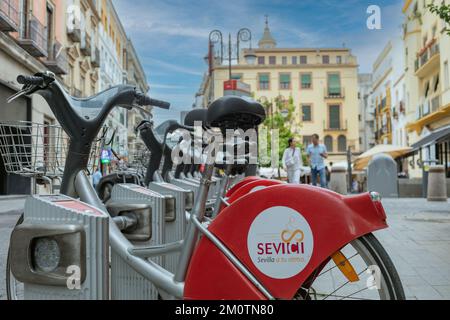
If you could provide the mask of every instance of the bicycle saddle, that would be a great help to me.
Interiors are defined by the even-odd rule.
[[[201,122],[204,127],[206,127],[208,110],[206,109],[196,109],[191,111],[187,114],[185,118],[184,123],[186,126],[194,127],[195,122]]]
[[[215,127],[223,129],[241,129],[246,130],[257,127],[259,125],[265,120],[266,115],[263,106],[257,102],[250,99],[233,96],[225,96],[213,102],[208,109],[207,114],[207,124],[211,127]]]

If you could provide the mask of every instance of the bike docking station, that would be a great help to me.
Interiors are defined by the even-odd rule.
[[[163,195],[172,196],[175,200],[175,211],[173,217],[166,217],[164,229],[165,239],[165,243],[173,243],[182,241],[184,237],[187,228],[187,224],[190,218],[190,211],[192,210],[194,201],[194,196],[192,191],[186,190],[171,184],[163,182],[151,182],[148,187],[151,190]],[[179,255],[179,251],[165,256],[164,266],[170,272],[175,273],[178,265]]]
[[[24,300],[98,300],[109,299],[109,218],[107,214],[95,208],[77,200],[61,195],[35,196],[26,199],[23,223],[14,228],[11,238],[10,251],[11,272],[17,280],[24,284]]]
[[[111,201],[108,207],[108,211],[114,211],[114,207],[119,212],[118,215],[123,215],[130,211],[125,206],[145,205],[150,209],[142,212],[145,216],[137,218],[137,225],[128,230],[126,229],[122,231],[125,236],[137,249],[146,247],[162,245],[166,243],[165,235],[166,221],[170,222],[175,221],[176,215],[176,199],[170,195],[164,195],[140,186],[131,184],[118,184],[113,187],[111,197]],[[134,270],[117,254],[111,249],[111,300],[158,300],[158,290],[146,279]],[[164,266],[166,258],[165,256],[159,256],[149,259],[159,265]],[[122,205],[124,209],[121,210]]]

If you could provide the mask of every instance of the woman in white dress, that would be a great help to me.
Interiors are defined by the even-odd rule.
[[[288,182],[292,184],[300,184],[301,168],[303,165],[301,150],[296,146],[297,142],[294,138],[290,138],[288,142],[289,146],[285,151],[283,157],[282,162],[287,172]]]

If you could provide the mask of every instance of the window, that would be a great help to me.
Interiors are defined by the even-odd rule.
[[[338,151],[341,152],[346,152],[347,150],[347,138],[344,136],[342,135],[338,137]]]
[[[282,65],[287,65],[287,58],[288,57],[284,56],[282,58]]]
[[[302,105],[302,121],[305,122],[311,122],[312,120],[312,106],[310,105]]]
[[[260,74],[259,77],[259,90],[269,90],[270,88],[270,78],[269,74]]]
[[[305,148],[312,144],[312,136],[303,136],[303,145]]]
[[[297,61],[297,56],[293,56],[292,59],[292,63],[293,65],[297,65],[298,59]]]
[[[328,74],[328,95],[331,96],[340,96],[341,94],[340,75],[338,74],[332,73],[334,74]]]
[[[449,88],[449,72],[448,61],[445,61],[444,64],[444,83],[445,89]]]
[[[308,89],[312,88],[312,74],[308,73],[304,73],[306,74],[301,74],[300,79],[301,77],[301,89]]]
[[[430,88],[430,83],[428,80],[425,86],[425,98],[427,98],[429,94]]]
[[[342,56],[337,56],[336,59],[336,63],[338,64],[342,64]]]
[[[263,56],[259,56],[258,59],[258,64],[260,65],[264,65],[265,63],[265,57]]]
[[[291,75],[289,74],[280,74],[280,89],[283,90],[289,90],[291,87]]]
[[[326,147],[328,152],[333,152],[333,138],[331,136],[327,136],[324,138],[324,142],[325,146]]]
[[[307,56],[300,56],[300,64],[307,64]]]
[[[330,105],[329,108],[329,129],[340,129],[340,105]]]
[[[330,63],[330,59],[329,55],[323,55],[322,58],[322,63],[324,64],[328,64]]]
[[[276,63],[276,56],[269,56],[269,64],[271,65],[275,65]]]
[[[242,80],[243,75],[241,74],[232,74],[231,78],[233,79],[231,80],[238,80],[238,81]]]
[[[439,85],[440,81],[439,74],[435,77],[434,92],[434,93],[438,92]]]

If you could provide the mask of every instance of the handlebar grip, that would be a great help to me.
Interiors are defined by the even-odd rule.
[[[169,109],[171,104],[168,102],[158,100],[150,98],[150,97],[144,94],[138,94],[137,97],[137,103],[141,106],[153,106],[165,109]]]
[[[44,78],[39,76],[26,76],[20,75],[17,77],[17,81],[19,84],[26,85],[43,85],[44,83]]]

